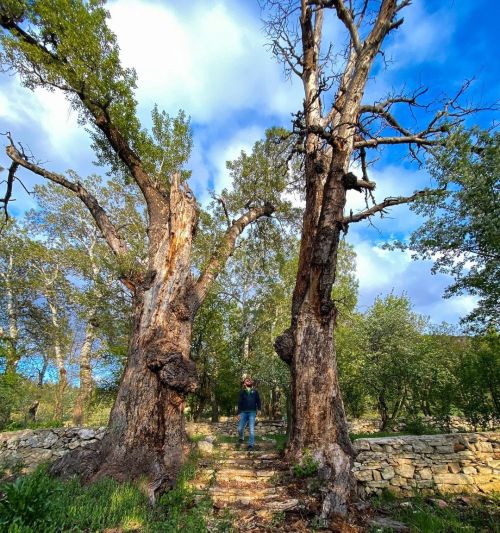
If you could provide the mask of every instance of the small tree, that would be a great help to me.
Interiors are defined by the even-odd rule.
[[[452,275],[456,280],[447,290],[448,297],[465,292],[479,297],[479,304],[465,319],[468,323],[483,331],[491,327],[499,329],[500,306],[500,290],[498,280],[500,276],[500,239],[498,235],[498,221],[500,217],[500,134],[487,132],[476,129],[469,131],[459,129],[451,135],[445,144],[434,149],[435,158],[429,162],[429,170],[441,191],[436,195],[423,197],[412,208],[428,219],[411,237],[408,246],[417,256],[436,260],[432,269]]]

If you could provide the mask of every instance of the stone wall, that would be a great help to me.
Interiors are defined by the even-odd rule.
[[[22,473],[32,472],[40,463],[53,461],[70,450],[87,445],[103,438],[106,428],[81,428],[64,428],[29,430],[0,433],[0,469],[9,473],[14,471]]]
[[[490,432],[423,436],[410,436],[361,439],[355,441],[354,446],[357,453],[354,465],[354,474],[364,495],[380,493],[385,489],[401,495],[409,495],[418,491],[430,493],[435,492],[447,493],[490,492],[500,491],[500,433]]]
[[[237,436],[237,421],[235,417],[229,418],[225,417],[221,417],[221,421],[216,423],[206,422],[187,422],[188,433],[195,435],[207,435],[214,432],[229,436]],[[463,418],[454,416],[449,418],[448,422],[444,425],[442,420],[435,419],[431,417],[424,417],[421,421],[424,427],[432,427],[447,433],[451,433],[468,431],[473,432],[474,428]],[[348,419],[349,431],[354,434],[369,433],[374,433],[379,431],[379,420],[372,418],[360,418],[358,419]],[[258,420],[256,427],[256,435],[262,435],[280,433],[286,433],[286,420]],[[402,431],[405,427],[406,423],[403,419],[394,427],[394,431]],[[490,430],[496,429],[492,423]]]
[[[355,461],[354,472],[362,493],[366,495],[379,493],[386,489],[402,495],[409,495],[417,491],[430,492],[487,492],[500,491],[500,432],[462,433],[441,435],[388,437],[356,440],[353,444],[357,454]],[[87,445],[103,438],[106,428],[56,428],[0,433],[0,470],[30,472],[40,463],[53,461],[70,450]],[[186,424],[191,435],[207,435],[217,433],[236,435],[236,422],[230,420],[216,424]],[[256,427],[258,435],[281,433],[285,430],[282,422],[262,421]]]

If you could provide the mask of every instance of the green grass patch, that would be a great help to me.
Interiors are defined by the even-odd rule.
[[[175,488],[163,495],[154,507],[150,506],[145,493],[140,487],[140,483],[125,483],[121,484],[109,479],[102,479],[88,486],[82,486],[77,478],[67,481],[62,481],[49,477],[45,468],[40,468],[32,475],[19,478],[13,483],[2,485],[0,489],[4,496],[0,503],[0,531],[7,533],[24,533],[35,532],[54,533],[62,531],[81,532],[100,532],[108,528],[118,528],[126,532],[139,531],[147,533],[173,532],[194,533],[207,531],[206,518],[212,506],[210,499],[206,497],[196,500],[194,491],[186,483],[195,476],[197,465],[197,456],[192,455],[184,466],[179,475]]]
[[[207,435],[202,434],[199,434],[195,435],[188,435],[188,438],[189,442],[194,443],[196,443],[202,441],[206,438]]]
[[[375,507],[390,513],[391,517],[404,523],[415,533],[500,533],[500,495],[487,496],[472,496],[468,498],[468,504],[464,504],[460,498],[445,496],[436,497],[446,502],[446,507],[442,508],[433,503],[431,499],[420,496],[404,500],[404,502],[383,496],[372,500]]]

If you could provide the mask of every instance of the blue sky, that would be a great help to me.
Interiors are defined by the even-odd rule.
[[[192,187],[201,203],[207,199],[209,189],[219,190],[230,182],[224,161],[234,158],[242,149],[249,150],[269,126],[290,124],[290,114],[300,108],[302,97],[300,80],[288,81],[266,48],[257,0],[221,0],[163,1],[117,0],[107,4],[111,14],[110,26],[117,34],[124,64],[137,69],[139,112],[145,125],[154,103],[173,114],[181,107],[191,116],[194,135],[194,147],[190,165],[193,171]],[[454,93],[465,79],[475,78],[470,95],[481,105],[498,100],[498,4],[490,0],[415,0],[404,13],[405,23],[385,45],[386,57],[391,60],[387,68],[378,63],[365,95],[367,103],[381,97],[391,88],[430,86],[429,97]],[[430,276],[430,262],[413,262],[409,253],[385,251],[380,246],[390,237],[402,238],[418,225],[418,218],[405,207],[395,207],[386,219],[351,226],[347,239],[357,251],[361,309],[370,305],[376,295],[405,291],[411,298],[417,311],[430,316],[434,322],[447,321],[453,323],[472,309],[475,300],[467,295],[443,301],[442,296],[451,279],[441,275]],[[52,170],[62,172],[70,168],[83,175],[96,172],[87,134],[77,123],[76,117],[60,94],[40,91],[32,93],[21,87],[16,77],[0,73],[0,131],[9,130]],[[371,173],[377,184],[377,199],[411,192],[428,182],[428,176],[403,158],[400,150],[386,150]],[[32,205],[31,199],[18,187],[10,212],[19,214]],[[494,117],[486,112],[473,120],[486,127]],[[350,193],[350,207],[362,207],[362,198]],[[25,184],[31,187],[37,179],[25,174]],[[9,166],[6,157],[1,153],[0,166]],[[332,24],[332,34],[339,30]]]

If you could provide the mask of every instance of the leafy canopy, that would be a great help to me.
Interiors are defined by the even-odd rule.
[[[109,139],[97,123],[105,122],[113,125],[130,148],[137,154],[144,169],[160,187],[168,190],[170,174],[179,171],[185,180],[190,174],[182,169],[189,156],[192,144],[189,120],[182,110],[175,119],[155,107],[152,112],[152,133],[143,129],[137,116],[137,103],[134,96],[137,76],[134,69],[125,68],[121,65],[116,37],[106,24],[109,15],[102,0],[5,0],[0,7],[0,16],[5,27],[11,30],[0,33],[0,61],[4,67],[11,69],[19,74],[24,85],[29,89],[42,88],[50,90],[61,89],[79,115],[80,122],[89,127],[98,164],[110,167],[111,173],[119,173],[128,179],[128,170],[110,145]]]
[[[448,296],[465,292],[479,297],[478,307],[465,319],[484,330],[489,324],[498,329],[500,312],[500,287],[498,281],[500,277],[500,234],[498,230],[500,219],[500,133],[493,134],[477,129],[467,131],[460,129],[450,136],[446,144],[436,150],[435,157],[429,164],[430,173],[441,189],[440,194],[427,196],[413,206],[414,210],[426,217],[426,222],[411,236],[408,247],[421,257],[435,259],[434,270],[452,275],[456,280],[447,290]]]

